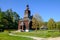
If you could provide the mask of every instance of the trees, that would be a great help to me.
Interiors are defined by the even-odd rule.
[[[48,22],[44,22],[44,25],[48,26],[47,25]]]
[[[38,22],[38,27],[40,28],[43,24],[44,26],[44,23],[42,18],[37,12],[34,16]]]
[[[6,27],[10,29],[11,28],[13,27],[13,13],[12,9],[10,9],[5,12],[5,16],[4,19],[9,22],[6,22],[9,24],[6,24]]]
[[[1,10],[0,8],[0,23],[1,21],[2,15]]]
[[[20,17],[15,11],[13,15],[14,16],[13,19],[13,23],[15,24],[13,24],[16,29],[18,25],[18,20],[20,20]]]
[[[0,29],[3,28],[4,25],[2,23],[3,13],[0,7]]]
[[[34,16],[33,14],[32,23],[32,28],[35,28],[37,31],[37,28],[39,28],[43,25],[43,21],[41,16],[39,14],[35,14]]]
[[[57,30],[59,30],[60,32],[60,21],[58,21],[57,23],[56,21],[56,26]]]
[[[8,10],[3,12],[3,10],[2,12],[0,8],[0,27],[2,24],[4,28],[7,29],[16,29],[18,25],[18,21],[20,17],[19,16],[16,12],[12,11],[12,9],[8,9]]]
[[[11,28],[17,28],[18,24],[19,16],[17,13],[12,11],[12,9],[8,9],[10,10],[7,10],[5,16],[6,14],[5,18],[8,22],[8,27]]]
[[[48,29],[51,30],[56,29],[56,23],[55,22],[51,17],[47,24]]]
[[[38,27],[38,20],[37,22],[36,18],[33,17],[32,20],[32,29],[33,27],[36,31]]]
[[[38,20],[36,21],[40,21],[43,22],[43,20],[41,16],[37,13],[36,13],[32,16],[34,17]]]
[[[1,20],[3,16],[2,17],[1,7],[0,10],[0,23],[1,21]]]

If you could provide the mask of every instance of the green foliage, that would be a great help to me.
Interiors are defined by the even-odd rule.
[[[38,20],[37,22],[36,18],[33,17],[32,20],[32,28],[35,28],[37,31],[38,25]]]
[[[48,22],[47,26],[49,30],[51,30],[56,29],[56,25],[55,21],[51,18]]]
[[[60,21],[58,21],[57,23],[56,21],[56,26],[57,30],[59,30],[60,32]]]
[[[44,22],[44,23],[47,27],[47,23],[49,22]]]
[[[40,27],[43,25],[44,25],[44,23],[42,18],[37,12],[33,17],[37,20],[39,28]]]
[[[16,12],[12,11],[12,9],[10,9],[4,12],[0,10],[0,28],[2,24],[3,26],[3,28],[6,29],[17,29],[18,24],[19,16]]]
[[[44,24],[42,18],[39,14],[35,14],[32,19],[32,28],[35,28],[37,31],[37,28],[39,28]]]

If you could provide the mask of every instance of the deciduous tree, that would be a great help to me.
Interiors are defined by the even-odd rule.
[[[47,24],[48,29],[51,30],[56,29],[56,25],[54,20],[51,18],[50,19]]]

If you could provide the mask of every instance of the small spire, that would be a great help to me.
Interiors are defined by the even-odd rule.
[[[28,7],[29,7],[29,5],[25,6]]]
[[[26,9],[28,10],[29,9],[29,5],[26,5]]]

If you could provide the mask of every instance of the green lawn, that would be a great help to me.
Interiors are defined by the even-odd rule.
[[[3,32],[1,33],[0,31],[0,40],[32,40],[34,39],[22,37],[14,36],[9,36],[8,33]]]
[[[37,31],[31,32],[24,32],[14,33],[17,35],[22,35],[29,36],[40,37],[45,37],[43,38],[52,37],[59,37],[60,36],[60,32],[58,31],[51,31],[45,30],[47,31],[39,31],[35,32]]]

